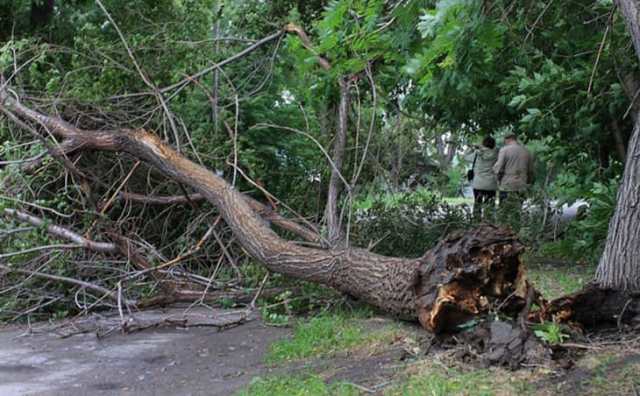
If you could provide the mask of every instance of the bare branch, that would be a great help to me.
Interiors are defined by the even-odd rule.
[[[25,270],[13,268],[2,264],[0,264],[0,268],[6,271],[30,275],[33,276],[73,284],[87,289],[94,290],[117,301],[118,299],[117,293],[100,286],[87,282],[67,277],[43,273],[42,272]],[[135,301],[126,299],[125,302],[132,305],[136,303]]]
[[[308,36],[304,30],[299,26],[293,23],[288,23],[284,29],[286,32],[293,33],[297,34],[301,41],[304,47],[315,55],[316,55],[318,62],[323,69],[327,70],[331,70],[331,65],[328,60],[319,54],[314,49]]]
[[[116,245],[112,243],[98,242],[85,238],[78,234],[61,226],[49,224],[46,227],[47,232],[55,236],[75,243],[78,247],[82,247],[96,252],[107,253],[114,253],[118,251]],[[19,220],[30,224],[36,227],[41,227],[45,226],[45,221],[42,219],[27,213],[14,209],[5,208],[2,213],[7,216],[13,217]]]

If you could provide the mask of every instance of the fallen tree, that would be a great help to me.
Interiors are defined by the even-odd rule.
[[[217,207],[222,217],[244,249],[253,257],[272,271],[292,277],[320,283],[362,300],[400,318],[419,320],[426,329],[437,332],[450,329],[476,315],[497,309],[511,312],[523,307],[528,288],[519,256],[524,248],[511,232],[487,225],[465,234],[456,234],[445,239],[419,259],[411,259],[381,256],[359,248],[341,248],[323,249],[306,247],[280,237],[258,214],[248,199],[216,174],[184,157],[151,133],[141,129],[101,130],[82,130],[60,119],[37,112],[5,93],[2,97],[2,111],[19,122],[18,117],[38,123],[50,133],[61,139],[68,152],[80,150],[101,150],[127,153],[152,165],[162,173],[176,181],[192,188]]]
[[[364,249],[339,247],[325,249],[302,246],[294,241],[284,239],[271,229],[267,220],[310,241],[317,241],[318,237],[314,230],[302,226],[266,209],[261,203],[240,193],[215,173],[187,159],[152,133],[141,129],[99,130],[82,130],[60,119],[35,111],[4,91],[0,97],[0,110],[19,125],[25,125],[21,119],[36,122],[49,133],[61,139],[67,153],[83,150],[108,151],[128,154],[153,166],[164,175],[197,191],[193,198],[204,199],[214,204],[240,244],[250,255],[271,271],[292,277],[322,284],[359,299],[399,318],[419,321],[425,329],[437,333],[454,331],[462,324],[487,313],[502,313],[519,320],[524,333],[527,321],[556,321],[591,326],[606,323],[618,324],[638,317],[640,310],[637,296],[630,292],[601,289],[591,286],[580,292],[549,302],[544,301],[526,279],[525,267],[520,257],[524,247],[511,231],[490,225],[482,225],[470,231],[451,234],[418,259],[382,256]],[[122,249],[122,241],[113,240],[115,244],[84,240],[76,234],[71,240],[90,249],[97,246],[106,252],[118,251],[131,255],[127,247]],[[185,202],[190,197],[165,199],[149,199],[149,203]],[[54,235],[68,237],[70,233],[50,225]],[[122,199],[132,199],[144,202],[145,197],[123,195]],[[33,224],[35,220],[23,214],[17,217]],[[529,312],[534,301],[541,309]],[[144,263],[138,267],[151,271]]]
[[[215,173],[190,160],[152,133],[143,129],[83,130],[61,119],[41,113],[23,104],[2,80],[0,87],[0,110],[18,126],[29,128],[25,121],[37,124],[45,131],[40,138],[51,155],[58,158],[71,173],[84,177],[66,155],[87,150],[126,153],[153,166],[162,174],[182,185],[189,186],[197,192],[178,196],[149,196],[122,191],[112,198],[152,205],[193,204],[204,199],[215,205],[236,239],[246,252],[271,271],[325,285],[360,299],[400,318],[420,321],[424,328],[437,333],[449,331],[479,315],[501,312],[518,319],[524,331],[527,320],[540,321],[550,320],[593,326],[604,322],[618,324],[636,318],[640,312],[637,295],[625,290],[605,289],[592,285],[577,293],[549,302],[544,301],[526,279],[525,267],[520,258],[524,247],[512,232],[486,224],[468,232],[449,235],[418,259],[382,256],[363,249],[345,247],[333,241],[338,233],[336,215],[337,182],[342,154],[338,150],[334,155],[329,203],[329,243],[325,242],[314,224],[291,221],[255,199],[241,193]],[[610,233],[597,277],[603,287],[637,282],[636,255],[625,255],[625,271],[616,272],[617,260],[609,259],[622,251],[635,233]],[[120,254],[133,259],[138,270],[155,273],[154,269],[118,234],[109,235],[110,242],[99,242],[82,237],[80,233],[47,224],[48,233],[84,248],[105,254]],[[316,55],[317,61],[325,71],[331,67],[327,59],[315,52],[305,31],[290,23],[283,30],[270,35],[230,58],[187,78],[179,83],[147,94],[159,95],[180,86],[246,54],[286,33],[295,33],[306,48]],[[638,51],[638,21],[632,18],[637,9],[637,1],[619,0],[617,4],[627,20],[634,44]],[[629,156],[622,190],[632,197],[635,157]],[[270,228],[272,224],[316,246],[335,246],[325,249],[306,246],[283,238]],[[36,226],[43,225],[42,220],[25,213],[5,209],[4,213]],[[345,133],[347,93],[341,95],[340,132]],[[43,136],[54,136],[61,139],[54,148]],[[629,148],[634,149],[639,129],[637,125]],[[625,205],[619,203],[618,208],[623,215],[614,217],[630,219],[622,209]],[[608,281],[607,274],[617,275],[615,282]],[[541,308],[531,313],[531,307],[534,302]],[[337,142],[337,149],[344,149],[344,143]],[[163,268],[174,264],[173,260],[163,264]],[[633,199],[628,199],[630,208],[634,208]],[[634,229],[628,225],[623,230]]]

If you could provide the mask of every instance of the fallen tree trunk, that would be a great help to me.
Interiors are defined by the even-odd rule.
[[[447,331],[479,314],[498,309],[513,312],[522,307],[527,286],[519,256],[523,247],[511,232],[487,225],[467,233],[450,236],[419,259],[411,259],[382,256],[363,249],[351,248],[318,249],[301,246],[278,236],[254,210],[244,196],[216,174],[184,157],[153,134],[143,130],[88,131],[80,129],[60,119],[41,114],[6,96],[0,98],[4,110],[39,123],[51,133],[78,150],[101,150],[126,153],[151,164],[164,174],[178,182],[188,185],[216,206],[239,242],[248,253],[270,270],[293,277],[323,284],[362,300],[400,318],[418,320],[428,330],[438,332]]]

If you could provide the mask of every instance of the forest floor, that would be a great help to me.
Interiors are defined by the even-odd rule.
[[[269,326],[258,319],[221,331],[208,327],[180,329],[173,327],[156,328],[125,335],[116,332],[100,339],[91,332],[60,338],[60,330],[26,333],[24,328],[12,327],[0,331],[0,395],[7,395],[259,395],[512,395],[636,395],[640,389],[640,337],[627,337],[625,341],[609,343],[582,343],[571,355],[572,364],[551,363],[547,366],[529,367],[515,371],[468,362],[461,362],[456,349],[442,350],[430,347],[430,336],[417,326],[382,317],[365,308],[341,307],[309,317],[291,318],[292,327]],[[530,275],[549,298],[578,289],[589,277],[590,268],[578,265],[538,263],[531,266]]]
[[[418,326],[356,311],[349,313],[339,313],[339,321],[331,321],[321,316],[294,326],[293,335],[285,340],[276,341],[268,350],[265,361],[272,367],[284,368],[286,372],[254,378],[243,394],[256,396],[277,395],[411,395],[417,396],[484,395],[640,395],[640,335],[614,331],[574,343],[570,341],[564,358],[545,365],[525,367],[515,371],[500,367],[486,367],[478,360],[460,361],[461,348],[445,350],[429,346],[431,337]],[[551,299],[580,289],[592,276],[594,269],[589,265],[529,258],[529,275],[547,299]],[[318,342],[330,338],[330,343]]]

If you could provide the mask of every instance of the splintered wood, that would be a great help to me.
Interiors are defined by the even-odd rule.
[[[473,230],[452,234],[425,254],[418,269],[415,283],[416,305],[419,321],[425,329],[437,333],[454,330],[460,325],[479,315],[495,310],[514,315],[524,307],[529,286],[526,280],[525,269],[519,257],[525,248],[511,231],[488,225],[483,225]]]

